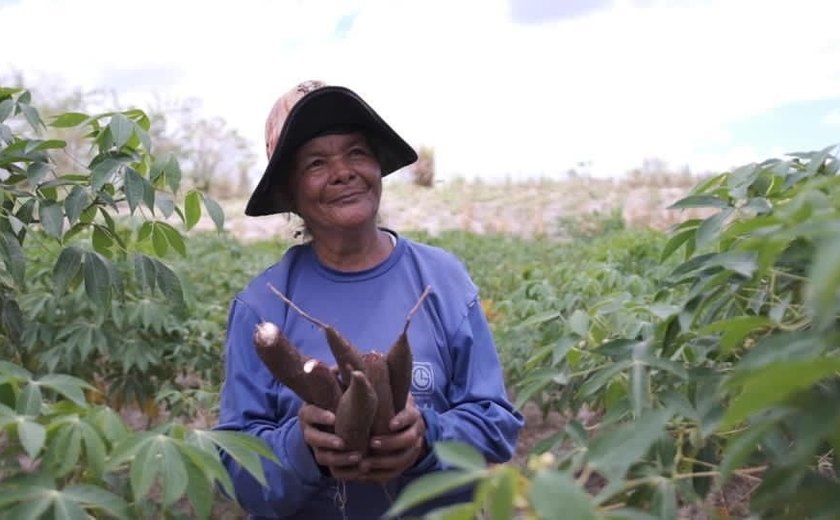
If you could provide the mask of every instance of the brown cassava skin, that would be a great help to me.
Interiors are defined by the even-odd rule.
[[[304,365],[310,359],[303,356],[297,350],[274,324],[264,322],[258,325],[253,337],[253,341],[258,355],[275,378],[294,392],[302,399],[317,406],[331,411],[335,411],[341,396],[341,390],[338,383],[330,369],[321,362],[315,361],[308,374],[304,369]]]
[[[385,358],[389,375],[390,387],[393,399],[393,408],[396,413],[404,410],[410,388],[412,377],[412,371],[413,363],[411,350],[408,341],[405,329],[389,350]]]
[[[364,371],[364,365],[360,352],[348,341],[344,338],[332,327],[327,326],[324,329],[328,344],[338,366],[342,381],[345,385],[349,385],[351,378],[351,371],[355,370]]]
[[[319,362],[304,357],[279,331],[268,341],[260,332],[260,325],[253,337],[259,356],[277,379],[291,389],[303,400],[336,413],[334,432],[345,441],[345,449],[367,454],[371,434],[378,435],[390,433],[389,423],[394,416],[405,408],[411,384],[413,362],[407,332],[412,317],[429,294],[430,288],[426,287],[415,305],[408,314],[403,330],[386,354],[371,352],[363,354],[332,327],[309,315],[299,308],[281,292],[269,284],[270,289],[305,318],[323,329],[337,366],[330,368]]]
[[[369,445],[370,432],[377,412],[378,398],[374,389],[362,371],[355,370],[351,372],[349,387],[342,396],[337,407],[335,423],[335,433],[345,441],[345,450],[356,451],[363,455],[367,453]]]
[[[389,423],[395,414],[393,403],[392,390],[389,373],[385,358],[380,352],[370,352],[363,355],[363,359],[365,368],[364,373],[376,394],[378,401],[375,417],[371,431],[374,435],[378,435],[390,433]]]

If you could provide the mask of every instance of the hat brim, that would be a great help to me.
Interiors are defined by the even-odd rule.
[[[265,171],[247,203],[245,213],[249,216],[261,216],[292,211],[292,207],[288,196],[278,187],[290,170],[294,153],[305,142],[331,128],[343,126],[358,127],[374,142],[383,177],[416,161],[417,154],[367,103],[351,90],[337,86],[326,86],[312,91],[295,103],[285,121],[276,145]]]

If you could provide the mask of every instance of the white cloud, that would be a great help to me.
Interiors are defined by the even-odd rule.
[[[205,111],[223,117],[261,148],[263,118],[276,96],[302,79],[319,78],[356,89],[411,142],[434,145],[441,174],[480,175],[494,177],[559,173],[582,161],[591,161],[596,174],[617,174],[641,163],[645,157],[660,157],[672,164],[691,163],[693,169],[766,151],[741,143],[729,143],[727,124],[785,103],[837,95],[840,90],[840,36],[834,27],[840,7],[823,1],[775,2],[713,0],[681,7],[635,7],[628,2],[572,19],[525,25],[511,23],[506,0],[305,2],[299,1],[240,0],[234,3],[151,0],[140,5],[117,1],[24,0],[0,10],[6,41],[16,42],[13,67],[60,74],[71,84],[93,87],[107,80],[103,71],[130,70],[170,71],[165,97],[203,97]],[[729,145],[730,150],[714,157],[698,153],[710,144]],[[339,38],[333,33],[341,18],[354,13],[353,22]],[[148,85],[137,91],[119,91],[127,99],[150,97]]]

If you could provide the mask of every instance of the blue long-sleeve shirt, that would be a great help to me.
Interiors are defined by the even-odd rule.
[[[423,474],[444,468],[433,452],[386,486],[372,483],[341,483],[322,474],[305,442],[296,416],[302,401],[269,373],[255,352],[252,340],[256,325],[262,321],[273,321],[302,353],[331,365],[335,363],[322,330],[285,304],[268,288],[269,283],[286,295],[305,312],[330,325],[362,351],[386,352],[402,331],[406,317],[427,285],[433,291],[413,318],[408,331],[413,360],[412,394],[427,424],[427,444],[445,440],[466,441],[482,452],[488,462],[504,462],[511,458],[523,420],[507,399],[502,373],[492,336],[479,302],[478,291],[460,260],[446,251],[400,237],[392,254],[378,266],[356,273],[337,272],[321,264],[310,245],[293,246],[280,261],[255,278],[232,302],[227,333],[225,380],[222,391],[218,429],[244,431],[264,439],[282,464],[263,463],[269,486],[263,487],[224,453],[223,458],[233,480],[238,502],[255,518],[379,518],[407,483]],[[423,510],[470,497],[449,496],[427,506]]]

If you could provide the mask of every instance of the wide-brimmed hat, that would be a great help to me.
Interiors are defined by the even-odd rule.
[[[266,121],[266,150],[269,161],[266,169],[246,206],[245,215],[259,216],[292,211],[289,195],[283,189],[285,177],[289,174],[293,156],[297,149],[308,140],[335,129],[359,129],[369,139],[379,161],[383,177],[418,160],[416,152],[358,95],[345,87],[328,85],[318,81],[308,81],[300,84],[280,97],[273,106]]]

